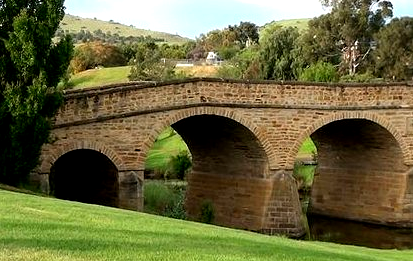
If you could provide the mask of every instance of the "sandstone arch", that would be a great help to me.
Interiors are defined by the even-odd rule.
[[[266,156],[268,160],[269,169],[279,169],[278,164],[278,160],[271,144],[268,140],[268,136],[266,132],[265,128],[260,127],[255,124],[233,110],[225,108],[213,107],[196,107],[189,109],[183,110],[173,114],[165,120],[157,124],[153,129],[143,146],[142,151],[142,157],[139,158],[143,159],[139,162],[139,168],[144,169],[145,159],[148,151],[150,150],[153,144],[160,133],[168,127],[180,121],[193,116],[210,115],[220,116],[234,121],[238,123],[243,126],[251,132],[257,139],[260,144],[265,152]]]
[[[113,162],[105,155],[95,150],[85,149],[72,150],[58,158],[54,163],[50,171],[49,180],[51,194],[57,198],[62,199],[76,201],[86,203],[104,205],[114,207],[119,207],[119,179],[118,170]]]
[[[351,112],[337,112],[321,118],[313,123],[303,132],[302,131],[300,135],[290,150],[287,165],[292,169],[294,165],[295,158],[301,146],[305,140],[309,137],[316,131],[322,127],[336,121],[348,119],[362,119],[371,121],[379,125],[384,128],[390,133],[392,134],[395,139],[402,150],[404,162],[408,165],[413,165],[410,163],[411,159],[411,153],[408,146],[407,142],[403,138],[399,130],[394,126],[385,118],[377,114],[371,112],[349,111]]]
[[[377,223],[392,224],[397,222],[398,216],[403,215],[402,211],[404,204],[407,174],[409,167],[405,164],[406,156],[400,143],[403,142],[399,133],[387,122],[381,118],[369,113],[347,113],[330,116],[317,122],[313,127],[317,127],[310,135],[317,146],[318,156],[318,165],[315,172],[314,181],[311,193],[310,212],[341,218]],[[322,124],[321,128],[317,124]]]
[[[111,160],[118,170],[121,170],[125,167],[121,159],[117,154],[117,153],[104,144],[95,141],[83,140],[71,140],[63,142],[56,142],[52,144],[54,149],[47,152],[47,157],[43,159],[40,167],[41,173],[50,173],[50,169],[59,158],[65,154],[75,150],[79,150],[84,149],[89,150],[93,150],[101,153]]]

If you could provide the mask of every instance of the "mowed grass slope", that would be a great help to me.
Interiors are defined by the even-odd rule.
[[[123,83],[129,81],[128,76],[130,73],[131,66],[122,66],[120,67],[100,68],[96,69],[92,69],[81,72],[71,76],[68,85],[75,89],[80,88],[84,88],[93,87],[117,83]],[[191,77],[214,77],[218,66],[194,66],[192,67],[181,67],[174,69],[178,73],[184,73]]]
[[[118,83],[124,83],[129,81],[128,76],[130,73],[130,66],[124,66],[120,67],[101,68],[84,71],[71,76],[68,84],[71,88],[76,89],[92,87]]]
[[[163,170],[165,171],[168,167],[169,162],[172,156],[176,156],[179,152],[184,151],[188,151],[187,146],[180,136],[170,127],[169,127],[159,135],[157,139],[148,153],[147,158],[145,164],[145,169],[150,170]]]
[[[184,43],[190,41],[191,39],[172,34],[167,33],[141,29],[131,26],[109,21],[104,21],[97,19],[84,18],[67,14],[66,14],[60,24],[60,28],[65,31],[67,30],[71,33],[77,33],[82,30],[86,31],[90,31],[92,33],[100,29],[102,32],[106,33],[110,32],[112,35],[116,33],[120,35],[125,37],[132,36],[136,37],[139,36],[151,36],[152,38],[163,39],[170,43]]]
[[[413,251],[379,250],[325,243],[296,241],[280,237],[271,237],[243,231],[234,230],[203,224],[165,218],[136,212],[41,197],[0,190],[0,260],[78,260],[85,260],[89,261],[100,260],[235,260],[334,260],[338,261],[351,260],[365,261],[370,260],[389,260],[409,261],[413,260]]]

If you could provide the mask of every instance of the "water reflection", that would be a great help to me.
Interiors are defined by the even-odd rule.
[[[331,242],[343,244],[362,246],[373,248],[388,249],[413,249],[413,229],[402,229],[364,223],[326,217],[308,214],[307,216],[309,228],[309,231],[306,237],[307,240],[318,241]],[[300,195],[300,199],[302,204],[304,213],[306,213],[311,194],[311,188],[315,166],[298,163],[294,169],[294,175],[298,183]]]
[[[353,245],[384,249],[413,249],[413,229],[404,229],[392,228],[383,226],[337,219],[313,215],[308,215],[308,220],[310,229],[310,233],[306,236],[310,240],[332,242],[336,243]]]

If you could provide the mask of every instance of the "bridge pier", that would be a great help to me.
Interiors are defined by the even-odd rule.
[[[214,219],[212,223],[224,226],[249,230],[271,235],[280,234],[292,237],[299,237],[305,234],[302,212],[295,180],[291,175],[292,171],[283,171],[278,170],[268,178],[248,178],[220,175],[214,175],[202,173],[191,173],[188,182],[188,189],[186,199],[186,210],[189,218],[195,220],[202,220],[202,209],[205,204],[210,204],[214,212]]]
[[[280,170],[278,171],[274,171],[274,175],[268,180],[271,184],[271,193],[266,204],[266,208],[264,216],[264,220],[262,228],[260,232],[271,235],[277,234],[286,235],[290,237],[295,237],[297,238],[302,236],[306,233],[304,223],[304,217],[299,197],[297,185],[295,180],[292,176],[292,171],[288,170]]]
[[[124,171],[118,171],[119,181],[119,207],[125,209],[141,211],[143,210],[144,197],[143,194],[144,170],[128,170]]]

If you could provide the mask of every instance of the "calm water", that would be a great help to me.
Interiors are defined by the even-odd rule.
[[[363,223],[312,215],[308,215],[308,219],[310,230],[310,234],[306,236],[310,240],[322,241],[361,246],[384,249],[413,249],[413,229],[401,229]]]
[[[384,249],[413,249],[413,229],[402,229],[364,223],[326,217],[315,215],[307,215],[310,232],[306,236],[307,240],[312,240],[330,242]],[[300,190],[300,197],[302,202],[304,213],[306,211],[310,197],[311,184],[315,167],[311,165],[297,165],[295,169],[295,176],[302,177],[304,189]]]

